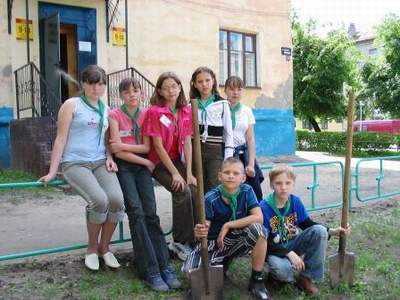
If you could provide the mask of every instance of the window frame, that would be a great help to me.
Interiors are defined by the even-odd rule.
[[[258,79],[257,66],[257,35],[255,34],[220,28],[218,37],[220,38],[220,31],[226,32],[227,44],[227,77],[231,76],[231,44],[230,37],[231,33],[240,34],[242,37],[242,57],[243,77],[242,79],[245,84],[245,88],[260,88]],[[246,53],[254,53],[254,71],[255,85],[247,85],[246,82],[247,77],[246,66]],[[252,39],[253,47],[253,52],[246,50],[246,37],[250,37]],[[224,87],[225,82],[220,82],[218,86]],[[218,51],[225,50],[218,47]],[[219,44],[220,46],[220,39]]]

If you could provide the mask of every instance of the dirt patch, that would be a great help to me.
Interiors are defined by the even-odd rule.
[[[118,251],[116,254],[122,266],[117,272],[102,265],[100,271],[95,273],[88,271],[84,266],[82,253],[58,255],[50,255],[18,262],[4,262],[0,264],[0,294],[2,299],[138,299],[184,299],[187,282],[180,273],[184,286],[182,290],[158,294],[148,289],[136,275],[133,265],[133,254],[129,251]],[[368,286],[374,287],[388,282],[388,276],[398,276],[393,280],[398,283],[400,272],[393,272],[390,264],[392,257],[399,257],[399,244],[383,237],[381,243],[377,244],[375,240],[366,236],[362,236],[363,228],[354,228],[354,235],[353,240],[349,247],[358,253],[358,279],[352,289],[342,287],[331,292],[326,281],[321,285],[326,299],[349,299],[356,295],[366,295],[357,293],[369,293]],[[399,219],[390,215],[393,211],[400,212],[400,203],[399,199],[390,199],[359,208],[353,208],[349,217],[357,224],[366,224],[369,219],[374,220],[378,218],[385,220],[396,228],[400,225]],[[228,273],[228,278],[225,282],[226,299],[247,299],[246,286],[250,269],[249,258],[242,258],[235,261]],[[291,285],[282,285],[272,282],[266,283],[275,299],[293,299],[304,298],[303,294]],[[331,210],[312,214],[315,220],[337,226],[341,210]],[[332,238],[327,252],[334,253],[337,248],[337,239]],[[173,264],[178,273],[180,265],[179,260],[173,260]],[[378,264],[376,254],[379,248],[381,264]],[[372,228],[379,234],[382,228]],[[387,299],[396,294],[389,294]]]

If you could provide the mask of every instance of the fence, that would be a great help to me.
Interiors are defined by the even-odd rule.
[[[315,211],[341,207],[344,181],[344,166],[342,162],[338,161],[333,161],[329,162],[316,162],[296,163],[288,164],[295,168],[305,168],[307,167],[312,169],[312,180],[306,187],[310,192],[311,206],[306,208],[309,211]],[[382,193],[381,184],[384,178],[384,167],[383,162],[386,160],[400,160],[400,156],[392,156],[388,157],[381,157],[361,159],[356,165],[355,170],[351,175],[355,182],[350,185],[350,200],[354,191],[358,201],[362,202],[381,199],[396,195],[400,195],[400,190],[395,192],[387,193]],[[316,197],[316,192],[320,186],[319,181],[320,175],[319,168],[325,166],[335,166],[339,168],[340,173],[341,189],[339,192],[340,197],[337,202],[327,205],[317,205],[318,200]],[[360,197],[360,186],[359,181],[361,176],[360,169],[360,165],[368,161],[378,161],[380,165],[379,174],[376,179],[377,183],[377,190],[376,194],[365,198]],[[0,255],[0,261],[9,260],[46,254],[56,253],[79,249],[87,247],[87,244],[79,244],[62,247],[53,248],[14,254],[4,255]],[[14,189],[43,186],[43,184],[39,182],[33,183],[12,183],[0,184],[0,190],[5,189]],[[122,221],[119,224],[119,238],[110,243],[115,244],[131,241],[131,239],[125,239],[124,236]],[[48,185],[55,186],[66,183],[64,181],[57,180]],[[260,167],[263,170],[268,170],[272,168],[272,165],[264,165]],[[171,230],[163,234],[167,235],[170,234],[173,230]],[[350,201],[350,209],[352,206],[352,202]]]

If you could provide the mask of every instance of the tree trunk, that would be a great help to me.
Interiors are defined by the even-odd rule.
[[[321,132],[321,130],[316,120],[314,120],[316,119],[312,117],[308,117],[308,119],[313,128],[315,132]]]

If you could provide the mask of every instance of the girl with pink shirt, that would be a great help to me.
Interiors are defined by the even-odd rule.
[[[159,183],[172,193],[173,203],[173,236],[174,242],[170,244],[170,249],[176,253],[180,259],[184,260],[191,250],[190,244],[194,242],[194,237],[192,227],[196,218],[195,214],[196,180],[192,173],[192,147],[191,143],[192,127],[192,121],[191,108],[187,103],[181,82],[177,76],[171,72],[166,72],[161,74],[157,81],[154,93],[151,99],[152,105],[148,111],[144,126],[144,135],[151,137],[151,145],[149,155],[149,159],[156,165],[152,175]]]
[[[142,93],[140,84],[135,78],[128,78],[121,81],[119,87],[120,97],[124,103],[121,107],[115,109],[109,114],[110,132],[111,136],[110,145],[118,167],[118,178],[123,192],[126,211],[128,217],[133,247],[135,254],[135,265],[139,276],[153,289],[157,291],[165,291],[171,288],[178,288],[180,284],[169,261],[169,255],[167,245],[160,224],[160,220],[156,212],[156,205],[155,196],[151,174],[155,165],[146,157],[150,144],[150,138],[142,135],[141,129],[146,115],[146,109],[140,108]]]

